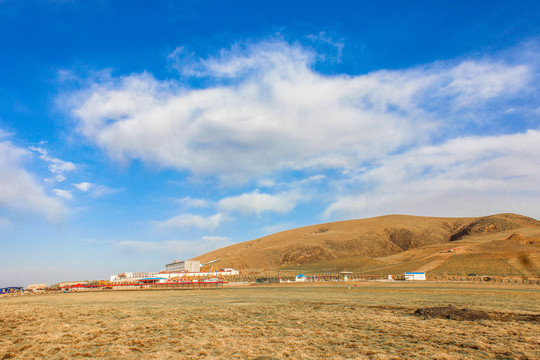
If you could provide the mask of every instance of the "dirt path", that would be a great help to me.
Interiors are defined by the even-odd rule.
[[[414,272],[426,272],[432,270],[441,265],[453,254],[449,253],[446,253],[444,254],[438,254],[437,258],[426,264],[416,269]]]

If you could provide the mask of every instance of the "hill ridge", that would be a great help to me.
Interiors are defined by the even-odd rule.
[[[307,266],[313,264],[338,262],[345,258],[370,259],[383,259],[393,257],[419,249],[450,246],[473,237],[486,238],[504,233],[503,239],[523,228],[537,229],[540,235],[540,221],[532,218],[511,213],[504,213],[479,217],[430,217],[396,214],[361,219],[322,223],[286,230],[212,251],[194,258],[203,262],[221,258],[220,266],[241,269],[275,269]]]

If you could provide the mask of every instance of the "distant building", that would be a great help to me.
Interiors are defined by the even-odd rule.
[[[343,271],[338,274],[342,277],[343,281],[347,281],[349,280],[349,276],[352,275],[352,272],[348,271]]]
[[[31,284],[26,288],[29,290],[45,290],[47,288],[47,284]]]
[[[19,293],[23,291],[23,287],[6,287],[4,288],[0,288],[0,294],[6,294]]]
[[[110,283],[131,283],[143,280],[150,280],[163,279],[159,282],[165,282],[173,279],[177,279],[183,276],[187,276],[194,279],[198,278],[202,278],[211,273],[208,271],[201,272],[199,271],[186,273],[185,271],[162,271],[158,272],[126,272],[110,276]],[[216,271],[222,276],[228,276],[239,275],[239,271],[231,268],[223,268]],[[212,272],[213,275],[215,272]]]
[[[154,276],[157,273],[153,272],[126,272],[115,275],[111,275],[110,280],[110,282],[130,282],[133,280],[150,277]]]
[[[76,285],[80,284],[81,285],[85,285],[89,283],[88,281],[70,281],[68,282],[63,282],[58,284],[58,287],[63,287]]]
[[[296,282],[303,282],[307,281],[307,277],[305,275],[301,274],[300,274],[296,276],[295,279]]]
[[[165,271],[168,272],[186,272],[184,271],[193,272],[200,272],[200,268],[201,266],[200,261],[194,260],[188,260],[182,261],[178,260],[174,260],[174,261],[168,264],[166,264],[166,268]]]
[[[425,272],[407,272],[404,274],[405,280],[426,280],[426,277]]]

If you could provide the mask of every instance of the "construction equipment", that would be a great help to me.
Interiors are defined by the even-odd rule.
[[[223,282],[227,283],[228,282],[219,271],[218,267],[212,267],[210,271],[207,272],[201,281],[202,282]],[[215,277],[210,277],[213,275]]]
[[[213,260],[206,263],[200,265],[201,267],[204,266],[217,262],[218,262],[222,259],[215,259],[217,260]]]
[[[105,280],[99,280],[98,282],[98,286],[99,286],[105,289],[112,289],[112,286],[110,286],[109,282]]]
[[[193,283],[193,280],[189,274],[190,273],[186,271],[180,278],[179,282],[184,283]]]

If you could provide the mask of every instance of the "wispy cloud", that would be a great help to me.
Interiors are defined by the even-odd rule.
[[[80,182],[82,183],[73,184],[74,187],[84,193],[89,193],[93,197],[100,197],[116,193],[122,189],[113,189],[108,187],[108,186],[90,183],[88,182]]]
[[[82,183],[74,184],[72,185],[77,188],[79,190],[83,192],[87,192],[93,185],[91,183],[85,182],[80,182]]]
[[[54,192],[56,196],[63,198],[67,200],[72,200],[73,198],[73,194],[72,196],[71,191],[59,189],[54,188],[53,191]]]
[[[238,212],[245,215],[251,215],[253,214],[260,215],[265,212],[287,213],[295,207],[296,197],[292,194],[286,194],[272,195],[256,190],[250,193],[245,193],[238,196],[227,197],[219,201],[218,206],[221,211],[230,212]]]
[[[168,228],[182,228],[186,229],[191,228],[195,228],[208,230],[212,230],[218,227],[224,219],[224,216],[220,213],[215,214],[211,216],[203,216],[195,214],[185,213],[186,214],[181,214],[160,222],[155,222],[159,227]]]
[[[325,46],[324,50],[318,49],[317,56],[321,61],[340,62],[342,58],[345,45],[344,41],[337,41],[332,38],[328,33],[324,32],[320,32],[316,34],[311,34],[306,37],[313,42]]]
[[[178,203],[182,205],[185,210],[192,208],[212,208],[217,211],[214,215],[206,216],[186,212],[162,221],[157,221],[153,223],[160,228],[181,228],[185,229],[194,228],[209,230],[214,230],[226,222],[234,219],[233,214],[241,214],[246,216],[250,216],[254,215],[259,216],[264,213],[277,213],[282,214],[290,212],[303,197],[299,192],[291,190],[277,194],[262,193],[258,190],[236,196],[231,196],[225,197],[215,203],[205,199],[192,199],[188,197],[181,199],[173,199]],[[307,183],[311,180],[302,180],[301,182]]]
[[[9,209],[35,213],[43,215],[51,222],[61,222],[66,214],[67,210],[62,202],[54,197],[47,195],[44,186],[28,171],[24,168],[24,161],[29,159],[30,154],[27,150],[17,147],[6,141],[0,141],[0,207],[6,207]]]
[[[200,198],[191,198],[190,196],[178,199],[172,199],[174,202],[180,205],[186,209],[197,208],[205,208],[211,205],[211,203],[209,200]]]
[[[51,173],[55,176],[54,180],[58,182],[63,182],[66,178],[64,173],[70,172],[76,170],[76,166],[72,162],[66,161],[56,158],[49,156],[47,150],[41,147],[30,147],[29,149],[36,152],[40,154],[39,158],[48,164],[48,168]]]
[[[190,258],[226,246],[233,244],[233,242],[228,237],[210,236],[204,236],[197,240],[172,240],[160,242],[152,241],[124,241],[117,243],[120,247],[144,253],[153,252],[158,252],[170,254],[171,256],[181,258]]]

